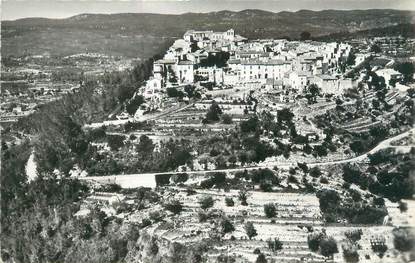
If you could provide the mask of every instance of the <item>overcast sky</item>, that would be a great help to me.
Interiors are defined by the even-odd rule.
[[[415,0],[260,0],[256,1],[250,0],[2,0],[1,11],[1,20],[10,20],[27,17],[65,18],[82,13],[124,13],[128,12],[135,13],[154,13],[179,14],[189,12],[206,12],[224,10],[228,10],[239,11],[245,9],[260,9],[277,12],[285,10],[288,11],[296,11],[302,9],[318,10],[329,9],[372,9],[370,8],[383,9],[388,8],[406,10],[415,10]]]

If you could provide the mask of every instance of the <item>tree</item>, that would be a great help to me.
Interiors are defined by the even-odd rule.
[[[358,168],[347,164],[348,165],[344,165],[342,169],[343,169],[343,180],[349,183],[359,184],[361,177],[361,173],[359,169]]]
[[[149,154],[150,154],[153,152],[155,145],[154,145],[152,140],[146,135],[141,135],[140,138],[139,143],[137,146],[137,150],[142,153]]]
[[[245,121],[242,121],[240,124],[241,131],[244,133],[255,132],[257,129],[259,125],[259,120],[257,116],[254,116]]]
[[[314,252],[318,251],[318,248],[319,250],[321,239],[322,241],[325,237],[325,234],[322,232],[314,232],[316,233],[309,234],[307,238],[307,241],[309,249]]]
[[[330,210],[337,207],[340,201],[340,197],[337,191],[329,189],[323,189],[325,190],[320,190],[317,194],[318,199],[319,197],[319,201],[320,209],[324,212]]]
[[[238,198],[241,202],[241,205],[245,206],[248,205],[247,202],[247,192],[244,190],[240,190],[238,193]]]
[[[257,236],[257,232],[252,222],[247,222],[244,226],[245,231],[247,235],[250,240],[253,238],[251,237]]]
[[[276,208],[274,204],[272,203],[268,203],[270,204],[265,204],[264,207],[264,211],[265,215],[269,218],[275,217],[276,215]]]
[[[164,205],[165,209],[166,209],[174,214],[178,214],[183,210],[183,206],[181,202],[178,200],[172,200]]]
[[[300,34],[300,38],[303,42],[305,40],[310,40],[311,38],[311,33],[307,32],[308,31],[304,31]]]
[[[346,64],[349,66],[353,66],[355,63],[356,56],[355,55],[353,52],[350,52],[348,58],[347,56]]]
[[[216,122],[220,120],[220,116],[222,113],[222,111],[217,102],[213,101],[208,111],[204,120],[204,123],[209,123]]]
[[[131,115],[134,115],[137,110],[140,106],[140,105],[144,103],[144,97],[140,95],[137,95],[134,97],[127,103],[126,108],[127,113]]]
[[[232,117],[228,114],[223,114],[222,117],[222,122],[225,124],[230,124],[234,121],[232,121]]]
[[[112,151],[116,151],[124,145],[125,136],[121,135],[107,135],[107,141],[108,145],[111,149]]]
[[[318,177],[322,174],[321,170],[316,166],[314,167],[312,167],[309,172],[310,176],[317,178]]]
[[[274,240],[271,239],[267,240],[268,247],[271,251],[275,252],[282,249],[283,248],[283,244],[282,243],[278,238],[274,238]]]
[[[413,80],[413,75],[415,72],[415,68],[413,63],[409,62],[405,62],[401,63],[397,63],[394,68],[398,71],[403,75],[403,79],[404,83],[407,83]]]
[[[373,44],[370,49],[370,52],[379,53],[383,52],[382,51],[380,47],[376,44]]]
[[[262,253],[258,255],[256,261],[256,263],[267,263],[267,260],[264,254],[263,255]]]
[[[338,253],[338,250],[336,241],[331,237],[330,238],[326,238],[320,241],[320,250],[322,255],[327,257],[332,256],[334,255],[332,254]]]
[[[220,222],[221,232],[224,234],[232,232],[235,230],[234,226],[230,220],[228,218],[224,217],[223,217]]]
[[[394,246],[396,249],[403,252],[410,251],[415,247],[415,238],[413,234],[409,231],[406,229],[402,228],[398,228],[393,230],[394,240],[393,239]]]
[[[171,87],[173,88],[167,88],[167,93],[168,97],[179,98],[185,97],[184,96],[183,92],[176,89],[177,88]]]
[[[278,110],[277,113],[277,119],[278,123],[282,123],[291,124],[294,117],[294,115],[289,108],[285,108],[281,110]]]
[[[225,200],[226,206],[231,206],[229,207],[234,206],[234,200],[230,197],[226,197]]]
[[[214,201],[212,197],[210,196],[207,196],[203,197],[203,198],[199,200],[199,205],[200,203],[201,208],[205,210],[213,206],[214,205]]]
[[[309,169],[306,163],[297,163],[297,166],[302,170],[304,174],[307,174],[309,171]]]

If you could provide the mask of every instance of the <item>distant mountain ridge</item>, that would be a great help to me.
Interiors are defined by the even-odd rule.
[[[185,31],[190,29],[223,31],[232,28],[240,35],[250,38],[279,38],[283,37],[298,38],[301,32],[306,31],[317,37],[342,32],[354,32],[386,27],[415,23],[415,11],[408,11],[384,9],[358,10],[327,10],[319,11],[301,10],[294,12],[285,11],[276,13],[263,10],[249,9],[236,12],[227,10],[205,13],[187,13],[179,15],[167,14],[135,13],[103,14],[82,14],[63,19],[29,18],[2,22],[2,35],[5,55],[13,52],[22,53],[21,47],[28,52],[37,52],[38,47],[27,45],[23,42],[16,42],[16,37],[30,42],[27,36],[33,37],[32,42],[40,37],[45,41],[46,47],[39,49],[46,49],[55,54],[54,48],[47,49],[48,41],[47,34],[54,36],[57,40],[87,42],[88,38],[79,38],[80,35],[95,36],[105,46],[107,42],[111,42],[111,46],[122,36],[133,44],[133,39],[139,36],[151,36],[157,38],[172,38],[181,37]],[[85,48],[95,50],[96,40],[85,44]],[[70,52],[70,48],[62,44],[66,53]],[[122,54],[122,49],[115,52]],[[125,55],[131,56],[131,52]],[[57,37],[60,33],[62,37]],[[113,48],[117,49],[116,44]]]

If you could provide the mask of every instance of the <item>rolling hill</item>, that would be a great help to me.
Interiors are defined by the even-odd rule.
[[[2,22],[2,56],[6,57],[11,55],[18,56],[26,54],[40,54],[65,55],[89,51],[121,56],[146,58],[160,51],[175,38],[180,37],[188,29],[210,29],[219,31],[234,28],[238,34],[251,38],[279,38],[284,37],[297,38],[302,31],[308,31],[315,37],[342,32],[355,32],[369,30],[376,28],[389,27],[405,24],[415,23],[415,11],[385,10],[351,10],[347,11],[333,10],[316,11],[302,10],[295,12],[281,12],[277,13],[250,9],[237,12],[229,11],[223,11],[206,13],[187,13],[180,15],[173,15],[138,13],[106,14],[83,14],[63,19],[29,18]]]

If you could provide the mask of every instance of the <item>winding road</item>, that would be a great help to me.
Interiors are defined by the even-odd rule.
[[[118,184],[123,188],[150,187],[156,187],[155,176],[159,174],[179,174],[184,172],[171,171],[173,172],[138,173],[138,174],[119,175],[101,176],[81,177],[78,179],[103,184],[114,183]],[[369,155],[377,152],[383,149],[390,148],[397,148],[402,146],[392,146],[390,142],[401,139],[411,134],[415,135],[415,128],[411,129],[381,142],[375,147],[366,153],[356,157],[340,160],[328,161],[324,162],[306,163],[309,167],[330,165],[347,163],[360,162],[364,161]],[[291,162],[287,163],[275,162],[267,162],[254,166],[233,168],[229,169],[206,170],[196,171],[186,171],[187,174],[204,174],[208,172],[234,172],[248,170],[253,170],[261,168],[268,168],[276,166],[280,168],[288,168],[297,165],[297,163]],[[408,151],[415,145],[403,146],[405,150]]]

